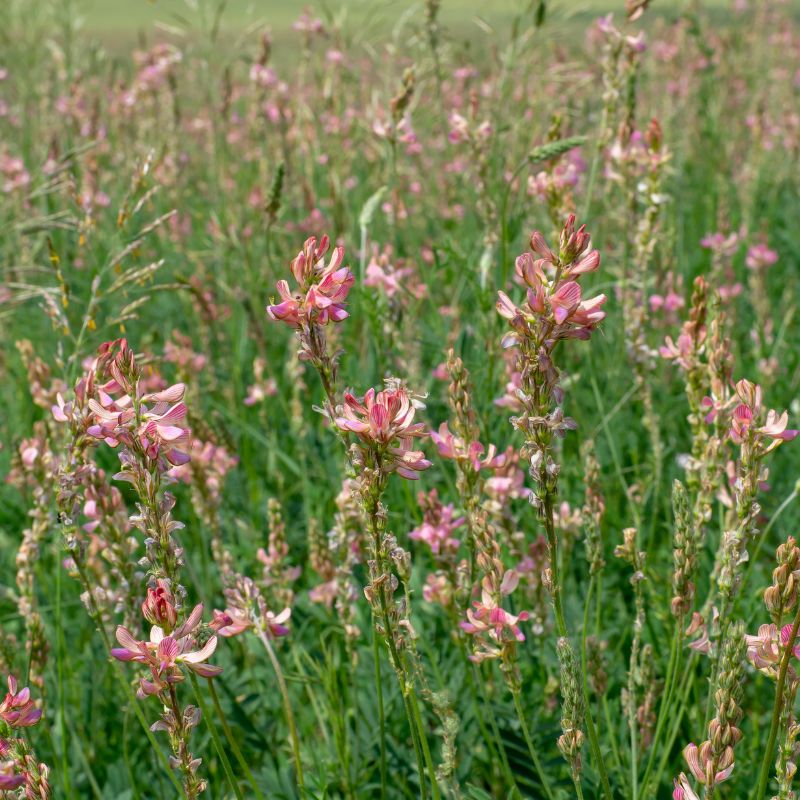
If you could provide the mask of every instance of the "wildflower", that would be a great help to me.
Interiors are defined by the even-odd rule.
[[[177,621],[177,612],[175,606],[175,600],[169,587],[169,582],[163,579],[157,579],[155,587],[148,587],[147,596],[141,607],[142,613],[146,620],[153,625],[157,625],[167,634],[173,630]]]
[[[788,423],[788,412],[778,413],[773,409],[768,410],[763,425],[759,427],[754,427],[758,420],[762,409],[762,392],[761,387],[746,380],[740,380],[736,385],[736,391],[741,403],[734,409],[731,421],[730,435],[735,444],[741,444],[746,440],[751,430],[759,438],[772,440],[771,444],[767,445],[764,454],[771,451],[783,441],[790,441],[797,437],[799,431],[787,429]]]
[[[419,493],[419,503],[425,510],[424,520],[421,525],[409,532],[409,538],[426,543],[431,549],[434,556],[446,556],[455,552],[461,544],[459,540],[452,537],[452,532],[465,524],[465,517],[454,518],[454,508],[453,503],[445,506],[438,500],[438,494],[434,488],[427,497],[424,493]]]
[[[431,438],[436,445],[440,456],[459,461],[468,461],[475,472],[479,472],[482,468],[486,468],[492,465],[496,452],[495,446],[490,444],[487,450],[478,440],[467,443],[462,439],[449,431],[447,422],[443,422],[440,426],[438,432],[430,431]]]
[[[734,748],[742,737],[742,732],[737,726],[743,714],[739,704],[741,702],[743,670],[742,658],[745,642],[742,624],[738,623],[730,628],[729,633],[723,644],[715,693],[716,714],[708,726],[708,739],[699,745],[691,743],[684,748],[683,755],[694,778],[707,787],[712,787],[728,779],[734,770]]]
[[[395,471],[403,477],[412,480],[418,479],[418,473],[431,467],[431,462],[425,459],[423,451],[411,450],[411,440],[428,435],[424,423],[414,423],[417,404],[403,387],[390,388],[377,392],[373,389],[369,389],[361,402],[349,392],[345,393],[342,415],[335,418],[335,424],[341,431],[354,433],[368,448],[374,451],[384,471],[389,472]]]
[[[355,278],[347,267],[341,267],[344,257],[344,248],[340,246],[335,247],[328,264],[324,264],[324,258],[329,249],[330,239],[324,235],[317,246],[316,236],[307,239],[302,250],[291,263],[291,270],[300,290],[292,294],[287,280],[279,280],[276,286],[282,302],[267,306],[267,314],[273,319],[299,329],[312,322],[324,325],[330,321],[338,322],[350,316],[343,306]]]
[[[286,624],[291,616],[291,608],[287,607],[277,614],[268,609],[264,598],[260,590],[253,580],[248,577],[236,575],[234,584],[224,591],[227,605],[224,611],[215,610],[210,627],[224,637],[236,636],[245,631],[251,630],[270,639],[288,635],[289,629]]]
[[[673,800],[699,800],[699,796],[694,791],[689,784],[687,776],[683,773],[679,773],[679,777],[673,780],[674,787],[672,796]]]
[[[527,620],[530,615],[524,610],[516,616],[500,607],[500,599],[512,593],[519,581],[519,574],[512,570],[507,570],[503,576],[501,584],[498,588],[490,575],[485,576],[481,583],[482,589],[481,599],[473,603],[474,609],[467,609],[467,620],[461,622],[461,627],[467,634],[478,637],[487,637],[489,643],[483,643],[483,650],[471,656],[471,660],[478,662],[486,658],[500,657],[503,646],[512,641],[521,642],[526,639],[517,623]]]
[[[18,691],[17,680],[13,675],[9,675],[7,680],[8,692],[0,705],[0,718],[11,727],[29,727],[36,724],[42,718],[42,711],[36,707],[30,696],[30,690],[26,687]]]
[[[186,620],[168,636],[161,627],[155,625],[151,628],[149,641],[138,641],[128,629],[121,625],[116,628],[116,638],[121,647],[111,649],[111,655],[121,661],[132,661],[146,665],[150,670],[153,680],[140,679],[139,698],[165,691],[169,685],[184,680],[180,667],[184,667],[203,677],[214,677],[222,672],[222,667],[204,663],[216,651],[217,637],[213,636],[198,650],[193,649],[196,645],[196,631],[201,621],[203,606],[198,603]]]
[[[746,266],[752,270],[765,270],[776,263],[778,259],[778,255],[776,251],[769,248],[766,244],[761,243],[752,246],[748,249],[745,261]]]

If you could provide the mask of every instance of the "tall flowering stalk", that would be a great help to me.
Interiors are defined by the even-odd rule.
[[[723,533],[719,561],[718,592],[722,601],[722,617],[727,614],[738,591],[741,579],[741,564],[748,559],[747,549],[750,542],[758,533],[757,520],[760,509],[757,499],[759,485],[768,478],[768,470],[764,462],[767,456],[785,442],[795,439],[799,431],[788,429],[788,413],[764,409],[761,387],[747,380],[740,380],[736,385],[736,394],[738,401],[731,416],[730,438],[741,449],[734,486],[735,526]]]
[[[147,669],[146,677],[140,677],[137,696],[141,699],[151,696],[157,697],[163,708],[162,716],[150,729],[167,733],[173,755],[169,765],[180,772],[185,793],[189,800],[196,798],[207,788],[207,781],[197,773],[202,760],[194,756],[189,748],[190,733],[200,722],[201,710],[193,705],[181,706],[176,688],[189,673],[212,679],[221,673],[221,667],[205,663],[216,650],[217,636],[211,636],[201,646],[201,640],[206,638],[201,626],[203,604],[197,605],[184,621],[176,626],[178,613],[175,607],[175,599],[169,589],[166,581],[160,581],[155,588],[149,588],[147,597],[142,607],[143,616],[153,624],[147,640],[139,640],[125,626],[119,626],[115,633],[120,647],[111,649],[111,655],[119,661],[139,663]]]
[[[329,322],[337,323],[349,317],[344,305],[355,279],[349,268],[342,266],[344,258],[344,248],[340,246],[335,247],[327,263],[325,257],[330,247],[330,238],[324,235],[319,241],[314,236],[307,239],[302,250],[291,263],[291,271],[297,285],[293,291],[285,279],[278,280],[277,287],[281,302],[267,306],[268,316],[274,320],[283,322],[295,329],[300,343],[299,357],[313,366],[320,376],[325,392],[330,416],[334,416],[338,353],[331,354],[328,350],[325,329]]]
[[[394,599],[400,580],[405,584],[410,573],[410,562],[386,528],[388,515],[383,499],[392,472],[412,481],[432,465],[420,450],[412,449],[414,440],[428,435],[424,423],[414,421],[416,410],[422,404],[401,386],[391,383],[384,391],[368,390],[361,401],[350,393],[345,393],[341,414],[335,418],[335,426],[344,433],[355,435],[357,441],[350,449],[351,462],[356,473],[356,486],[365,515],[369,545],[369,570],[370,582],[364,591],[371,608],[376,631],[387,647],[403,698],[418,758],[423,795],[426,793],[422,771],[423,758],[427,767],[434,797],[439,795],[436,779],[419,708],[414,675],[406,651],[413,647],[414,631],[409,618],[410,610],[406,596],[400,601]]]
[[[743,625],[738,623],[732,626],[724,642],[714,697],[716,712],[708,727],[708,739],[699,745],[690,742],[684,749],[684,756],[693,777],[704,786],[704,799],[711,800],[715,795],[716,787],[729,778],[734,768],[734,748],[743,736],[738,726],[743,714],[740,706],[743,687],[743,663],[745,644]],[[679,779],[685,783],[685,775]]]
[[[187,798],[196,798],[207,788],[207,781],[197,773],[201,762],[189,749],[190,732],[199,724],[201,713],[198,707],[180,704],[176,687],[184,678],[184,669],[208,678],[220,674],[221,668],[204,663],[216,649],[217,637],[211,636],[202,646],[200,626],[203,607],[199,605],[180,623],[187,591],[179,582],[183,551],[173,534],[184,526],[171,517],[175,498],[162,487],[171,480],[165,475],[170,469],[187,463],[190,431],[185,427],[186,407],[183,401],[185,385],[177,384],[157,393],[143,393],[141,386],[141,372],[125,339],[101,345],[96,373],[109,379],[88,402],[92,423],[85,433],[115,448],[121,445],[119,456],[122,468],[115,478],[132,483],[138,497],[138,513],[131,517],[131,523],[144,535],[145,557],[142,562],[147,568],[152,582],[141,612],[152,625],[148,640],[138,640],[128,628],[119,625],[115,633],[121,648],[112,649],[111,654],[120,661],[134,661],[147,666],[150,676],[141,679],[137,696],[157,696],[164,710],[159,720],[150,729],[167,732],[172,752],[170,765],[180,773]]]
[[[523,434],[525,441],[521,454],[530,461],[529,473],[535,485],[529,499],[538,512],[546,534],[550,560],[548,580],[559,637],[568,637],[568,631],[562,605],[562,589],[554,516],[560,468],[554,458],[554,438],[561,437],[576,426],[574,421],[564,416],[561,406],[563,391],[559,383],[559,371],[554,362],[554,354],[559,342],[568,339],[587,339],[604,317],[605,294],[584,300],[579,282],[582,275],[595,271],[600,265],[600,252],[591,248],[590,237],[583,226],[576,229],[574,215],[569,216],[563,228],[557,253],[550,249],[541,233],[537,231],[530,238],[531,251],[516,258],[516,275],[527,287],[526,301],[518,307],[503,291],[499,292],[498,311],[512,329],[503,338],[503,347],[516,349],[520,386],[517,394],[523,413],[510,419],[513,427]],[[585,702],[587,728],[591,747],[607,796],[612,796],[590,709]],[[581,679],[581,690],[585,700],[585,688]]]
[[[422,451],[412,449],[413,440],[427,435],[424,423],[414,423],[415,410],[423,405],[395,380],[389,379],[384,391],[368,390],[361,400],[346,392],[343,404],[337,403],[336,386],[338,353],[329,354],[324,327],[331,322],[340,322],[349,315],[343,306],[355,279],[349,269],[341,266],[345,249],[337,247],[326,266],[324,259],[329,247],[329,237],[323,236],[318,246],[316,237],[309,238],[290,266],[299,289],[292,295],[286,280],[279,281],[277,287],[283,302],[266,307],[269,317],[293,327],[300,342],[300,360],[310,362],[320,376],[326,398],[325,412],[346,445],[353,434],[358,442],[347,449],[349,467],[354,476],[353,491],[357,494],[365,522],[370,551],[369,566],[370,583],[364,590],[373,614],[376,655],[376,685],[380,715],[382,788],[385,793],[386,778],[385,725],[377,648],[378,636],[384,640],[400,687],[414,745],[423,796],[427,796],[423,762],[427,768],[434,798],[440,797],[435,772],[420,711],[415,685],[415,671],[410,662],[409,653],[414,657],[413,639],[416,635],[411,625],[407,586],[410,575],[410,557],[386,530],[387,512],[382,500],[392,472],[412,480],[431,465]],[[405,589],[403,600],[398,602],[394,596],[401,580]],[[342,547],[343,569],[349,567],[349,557]]]

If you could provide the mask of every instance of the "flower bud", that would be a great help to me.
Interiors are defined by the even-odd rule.
[[[141,607],[142,613],[147,621],[162,628],[165,634],[169,634],[174,629],[177,619],[177,614],[174,597],[171,592],[167,581],[159,579],[155,588],[148,586],[147,596]]]

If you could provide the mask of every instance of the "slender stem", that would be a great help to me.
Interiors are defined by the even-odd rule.
[[[62,778],[66,797],[73,798],[73,791],[69,777],[68,762],[68,749],[69,741],[65,727],[66,715],[66,707],[64,695],[64,627],[62,623],[62,584],[61,565],[57,557],[56,562],[56,614],[57,636],[57,672],[59,703],[60,712],[59,717],[59,728],[62,752]],[[29,674],[33,651],[31,647],[31,658],[28,663],[28,672]],[[28,683],[29,675],[25,678]]]
[[[385,723],[385,718],[379,646],[377,632],[373,624],[372,634],[374,665],[374,674],[376,693],[378,705],[380,740],[380,764],[381,786],[381,798],[385,800],[387,788],[386,732]]]
[[[560,637],[568,637],[568,633],[561,601],[561,587],[558,566],[558,543],[554,525],[553,508],[553,494],[550,490],[545,492],[542,515],[547,537],[553,584],[553,600],[557,629]],[[586,690],[582,680],[580,684],[586,713],[586,723],[590,749],[602,783],[603,789],[609,800],[613,800],[613,796],[592,715],[588,702]]]
[[[684,682],[681,696],[678,705],[678,709],[657,770],[655,774],[654,782],[656,787],[660,786],[661,777],[667,766],[672,748],[679,732],[683,715],[686,711],[688,698],[693,687],[696,675],[696,671],[694,670],[696,653],[693,652],[688,663],[685,673],[686,677]]]
[[[784,648],[776,688],[775,699],[769,735],[762,762],[756,800],[763,800],[766,790],[771,770],[771,765],[778,729],[784,695],[784,687],[790,659],[800,626],[800,604],[795,616],[789,638]]]
[[[543,769],[537,752],[532,741],[525,717],[524,711],[521,704],[519,692],[512,692],[515,707],[518,719],[533,763],[545,794],[548,800],[554,800],[554,796],[545,777]]]
[[[275,672],[284,706],[284,712],[289,730],[298,785],[301,791],[301,795],[305,793],[304,778],[297,730],[286,683],[278,660],[275,654],[268,637],[263,630],[258,630],[258,636],[266,650]]]
[[[245,774],[256,796],[260,800],[264,800],[264,796],[258,787],[257,783],[243,755],[227,721],[227,719],[219,700],[213,680],[209,678],[207,682],[215,711],[222,727],[226,738],[230,747],[234,754],[239,765]]]
[[[433,797],[438,799],[440,795],[437,782],[436,773],[425,731],[422,717],[419,708],[419,704],[413,684],[410,684],[409,700],[412,711],[417,727],[425,761],[431,783],[431,789]]]
[[[194,672],[189,671],[190,680],[202,714],[203,719],[211,735],[216,750],[222,763],[229,784],[233,790],[238,800],[244,800],[241,790],[235,777],[228,757],[223,747],[215,726],[211,718],[206,704],[201,692],[200,687]]]
[[[470,662],[471,670],[467,669],[466,674],[469,684],[472,697],[475,716],[491,757],[494,761],[494,749],[499,754],[502,770],[509,785],[521,796],[509,764],[507,754],[500,733],[493,707],[486,689],[486,684],[480,677],[477,665]],[[494,737],[494,743],[490,738],[489,733],[486,729],[483,718],[485,713],[488,717]],[[463,658],[467,660],[466,647],[463,639],[459,638],[459,643]],[[476,686],[480,686],[483,712],[481,713]]]
[[[664,690],[658,716],[658,720],[655,733],[650,748],[650,754],[647,765],[641,784],[641,794],[645,796],[650,775],[654,766],[658,746],[668,714],[672,708],[673,693],[675,686],[675,678],[680,655],[680,644],[682,635],[683,618],[682,614],[676,621],[673,637]]]

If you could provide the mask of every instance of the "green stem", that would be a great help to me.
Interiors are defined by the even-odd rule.
[[[657,770],[655,774],[654,783],[657,788],[660,784],[662,775],[668,765],[669,757],[680,729],[680,725],[684,714],[686,711],[688,698],[694,685],[696,673],[694,669],[695,664],[693,660],[696,654],[692,653],[685,672],[686,678],[684,682],[682,693],[678,705],[678,709]]]
[[[513,789],[521,796],[509,764],[507,754],[500,733],[493,707],[486,689],[486,684],[481,678],[476,664],[470,662],[471,670],[467,668],[466,675],[469,682],[475,716],[482,734],[486,743],[490,758],[494,759],[495,747],[499,755],[501,767],[506,780]],[[483,718],[485,713],[488,717],[494,739],[493,743],[485,726]],[[463,657],[467,659],[466,646],[460,637],[459,642]],[[476,685],[480,686],[483,712],[481,712]]]
[[[547,491],[544,498],[542,514],[547,537],[552,575],[553,589],[552,594],[557,629],[560,637],[568,637],[568,633],[561,601],[561,589],[558,566],[558,543],[553,520],[553,492]],[[609,800],[613,800],[613,796],[592,715],[583,681],[581,679],[580,684],[586,715],[586,723],[590,749],[602,783],[604,792]]]
[[[411,684],[409,698],[412,711],[417,727],[425,761],[431,783],[431,789],[433,797],[437,800],[439,800],[440,796],[435,768],[427,739],[416,693],[413,684]]]
[[[543,769],[535,747],[532,741],[528,727],[525,718],[524,711],[521,704],[519,692],[512,692],[512,695],[517,715],[531,758],[545,794],[548,800],[554,800],[554,796],[545,777]]]
[[[207,683],[217,717],[219,720],[229,745],[239,765],[242,769],[257,798],[264,800],[264,796],[258,787],[257,783],[243,755],[227,721],[227,719],[219,700],[213,680],[209,678]]]
[[[381,673],[380,654],[377,633],[373,624],[372,629],[372,633],[374,664],[374,674],[376,693],[378,704],[380,743],[380,764],[381,786],[381,796],[382,800],[386,799],[387,779],[386,738],[385,719]]]
[[[258,636],[266,650],[276,675],[284,706],[284,712],[289,730],[292,749],[298,785],[302,796],[305,792],[304,778],[297,730],[286,683],[278,660],[271,645],[268,637],[263,630],[258,630]]]
[[[66,706],[64,694],[64,671],[63,667],[64,655],[64,627],[62,623],[62,577],[61,572],[62,568],[58,557],[56,557],[56,615],[57,637],[57,672],[59,703],[59,729],[62,753],[62,779],[66,796],[70,798],[74,795],[69,777],[68,762],[68,749],[69,741],[65,727],[66,715]],[[30,673],[30,659],[28,665],[28,673]],[[29,675],[25,678],[28,683]],[[31,648],[31,658],[33,653]]]
[[[237,800],[244,800],[241,790],[233,773],[230,762],[219,738],[217,730],[211,718],[204,700],[195,674],[190,670],[189,675],[192,686],[200,708],[203,719],[211,735],[216,750],[222,763],[229,784],[233,790]]]
[[[645,797],[650,776],[655,763],[655,759],[658,745],[665,726],[666,718],[672,707],[673,691],[675,687],[675,678],[680,657],[680,644],[682,636],[683,619],[682,614],[676,621],[665,683],[665,687],[662,697],[655,734],[650,747],[650,754],[647,766],[641,784],[641,792]]]
[[[788,641],[785,645],[781,661],[776,689],[774,705],[769,735],[762,762],[756,800],[763,800],[766,791],[770,773],[772,758],[774,751],[784,696],[784,689],[789,663],[800,626],[800,606],[798,606]]]

